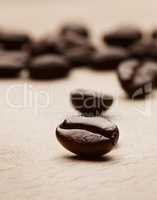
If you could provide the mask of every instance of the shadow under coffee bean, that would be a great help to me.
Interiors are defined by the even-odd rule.
[[[106,119],[99,117],[90,117],[76,116],[72,116],[64,120],[64,122],[59,125],[56,130],[56,135],[58,140],[61,144],[64,147],[68,150],[75,154],[79,155],[83,157],[98,157],[103,155],[106,154],[111,151],[116,144],[117,144],[119,136],[119,132],[118,128],[115,124],[111,122]]]

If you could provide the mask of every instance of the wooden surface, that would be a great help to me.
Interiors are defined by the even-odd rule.
[[[84,200],[88,199],[93,200],[101,200],[105,199],[112,200],[156,200],[157,174],[157,116],[157,92],[154,92],[153,96],[146,101],[130,101],[126,99],[114,73],[96,72],[86,69],[75,69],[67,79],[49,82],[34,82],[26,79],[12,80],[0,80],[0,109],[1,113],[0,132],[0,200]],[[85,1],[87,3],[64,0],[66,1],[35,1],[25,2],[17,1],[10,3],[0,1],[0,24],[27,29],[37,35],[54,28],[55,26],[63,21],[72,17],[88,22],[95,34],[100,35],[101,31],[110,26],[123,22],[128,22],[135,23],[143,27],[150,28],[156,21],[156,1],[141,1],[135,2],[129,1]],[[105,116],[116,122],[120,130],[120,137],[119,144],[112,153],[100,160],[90,161],[81,160],[62,148],[55,138],[55,128],[64,118],[68,114],[77,114],[70,105],[69,98],[69,92],[75,88],[88,88],[107,93],[114,94],[116,100],[114,106]],[[47,98],[50,100],[46,103]],[[26,99],[24,103],[24,95]]]

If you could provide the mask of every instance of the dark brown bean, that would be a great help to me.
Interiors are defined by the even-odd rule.
[[[104,118],[98,117],[89,117],[77,116],[73,116],[64,120],[64,122],[59,125],[56,130],[56,135],[58,140],[65,148],[73,153],[81,156],[94,157],[101,156],[111,151],[113,148],[117,143],[119,136],[119,131],[117,126],[111,122]]]
[[[71,102],[75,109],[82,113],[83,115],[90,116],[99,115],[104,111],[108,110],[112,104],[113,102],[113,97],[110,95],[103,94],[90,90],[80,89],[78,89],[71,92]]]
[[[157,68],[157,64],[151,61],[142,62],[138,60],[133,59],[125,62],[124,62],[119,66],[118,71],[118,76],[121,84],[123,88],[129,97],[134,99],[139,98],[144,98],[149,94],[152,92],[152,88],[153,86],[156,82]]]
[[[116,69],[121,62],[128,58],[128,53],[125,49],[121,48],[104,48],[103,50],[95,52],[93,55],[92,60],[92,68],[98,70],[111,70]]]
[[[151,35],[153,39],[157,39],[157,28],[156,28],[152,31]]]
[[[103,38],[104,42],[108,44],[109,45],[113,46],[128,47],[136,42],[142,38],[142,34],[141,30],[138,29],[138,28],[131,26],[122,26],[109,32],[104,35]]]
[[[87,66],[91,65],[92,61],[92,59],[94,51],[90,49],[86,48],[72,48],[68,50],[65,53],[65,55],[67,59],[72,66],[84,66],[87,65],[85,66],[89,65]]]
[[[87,38],[81,37],[79,35],[69,32],[71,33],[66,33],[68,34],[64,35],[61,37],[60,38],[62,46],[62,47],[64,50],[65,53],[68,50],[76,48],[85,48],[90,50],[94,50],[95,49],[94,46],[91,41]]]
[[[62,26],[60,31],[60,35],[65,36],[67,34],[72,33],[85,38],[89,37],[89,31],[87,27],[83,25],[79,24],[66,24]]]
[[[54,79],[64,77],[68,75],[70,70],[69,64],[68,63],[64,56],[55,55],[47,54],[48,55],[44,55],[36,57],[31,61],[29,69],[31,79]]]
[[[150,39],[146,39],[141,41],[140,41],[135,44],[131,47],[130,48],[130,53],[131,57],[141,59],[152,59],[157,60],[157,41],[155,40]]]
[[[0,44],[2,44],[4,49],[9,50],[19,50],[27,48],[31,45],[32,40],[30,36],[27,34],[26,33],[15,30],[2,29],[0,32]]]
[[[33,57],[36,56],[47,54],[63,54],[64,51],[61,39],[57,36],[54,36],[53,34],[49,34],[45,36],[35,41],[34,40],[31,46],[30,51],[30,52]]]
[[[6,78],[13,77],[17,77],[22,70],[27,66],[29,60],[29,56],[26,52],[18,51],[0,51],[0,75],[1,79],[2,77]]]

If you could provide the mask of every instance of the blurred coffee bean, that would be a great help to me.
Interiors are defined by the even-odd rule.
[[[128,53],[125,49],[121,48],[111,47],[113,48],[104,48],[104,49],[100,51],[96,51],[93,55],[92,60],[92,68],[98,70],[109,70],[116,69],[118,67],[119,63],[123,61],[128,58]]]
[[[0,43],[0,51],[4,51],[4,49],[2,45]]]
[[[52,35],[54,34],[51,34],[47,35],[43,37],[38,40],[33,42],[31,47],[30,52],[33,57],[36,56],[46,54],[63,54],[64,51],[61,39],[57,36]]]
[[[108,44],[109,45],[113,46],[128,47],[136,42],[142,38],[142,34],[141,30],[135,27],[131,26],[124,26],[120,27],[109,32],[104,35],[103,38],[104,42]]]
[[[60,38],[62,45],[63,50],[64,48],[64,52],[66,52],[68,50],[75,48],[85,48],[90,50],[94,50],[95,49],[93,44],[92,43],[89,39],[80,37],[80,36],[70,32]]]
[[[31,55],[34,56],[35,56],[46,54],[65,54],[67,50],[68,51],[74,48],[86,48],[90,50],[93,50],[94,48],[90,41],[77,35],[72,33],[69,33],[64,36],[55,36],[52,34],[45,36],[37,41],[34,41],[32,45],[31,51]]]
[[[30,64],[29,70],[30,76],[33,79],[53,79],[65,77],[69,74],[70,68],[70,67],[65,57],[60,55],[46,54],[48,55],[43,55],[33,58]]]
[[[57,127],[56,132],[56,136],[61,145],[71,152],[80,156],[85,157],[98,157],[110,152],[115,146],[117,144],[119,137],[119,132],[118,128],[115,124],[108,120],[104,118],[100,117],[92,117],[76,116],[72,116],[67,118]]]
[[[146,40],[142,40],[138,42],[131,47],[130,48],[130,53],[131,57],[141,59],[153,59],[157,60],[157,41],[152,39],[144,39]]]
[[[60,31],[60,35],[64,36],[70,33],[71,35],[71,33],[85,38],[89,37],[89,31],[87,27],[83,25],[79,24],[66,24],[62,26]]]
[[[141,69],[140,71],[139,69],[139,76],[142,76],[142,74],[145,74],[152,79],[152,86],[153,88],[157,88],[157,62],[151,61],[145,61],[143,64],[142,68]]]
[[[157,28],[153,30],[151,34],[151,35],[153,39],[157,39]]]
[[[2,44],[4,49],[9,50],[21,50],[27,48],[31,45],[32,40],[29,35],[23,32],[22,32],[15,30],[11,30],[3,29],[1,30],[0,31],[0,44]]]
[[[83,48],[74,48],[67,50],[65,53],[65,55],[67,59],[71,65],[71,66],[75,67],[76,66],[86,66],[84,65],[88,66],[90,65],[92,61],[93,51],[89,50],[91,49]]]
[[[154,83],[155,83],[155,72],[157,76],[157,70],[154,68],[157,68],[157,64],[151,61],[142,62],[138,60],[134,59],[131,59],[133,60],[126,61],[121,64],[118,68],[118,76],[122,87],[125,91],[129,97],[133,99],[144,98],[149,94],[152,92],[152,88]]]
[[[95,91],[82,89],[79,89],[72,91],[71,96],[71,102],[75,109],[82,113],[82,114],[86,116],[90,116],[101,115],[101,114],[103,111],[107,111],[111,106],[113,103],[113,97],[110,95],[99,93]]]
[[[26,52],[20,51],[0,51],[0,77],[3,78],[17,77],[22,70],[28,65],[29,60],[29,56]]]

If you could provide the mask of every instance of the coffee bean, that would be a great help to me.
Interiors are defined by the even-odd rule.
[[[1,43],[0,45],[0,51],[4,51],[4,49]]]
[[[128,53],[125,49],[121,48],[104,48],[103,50],[95,52],[93,55],[92,60],[92,68],[98,70],[109,70],[116,69],[120,63],[121,62],[126,59],[128,58]]]
[[[90,116],[99,115],[104,111],[108,110],[112,104],[113,102],[113,97],[110,95],[103,94],[90,90],[80,89],[78,89],[71,92],[71,102],[75,109],[82,113],[83,115]]]
[[[30,77],[33,79],[52,79],[59,78],[67,76],[70,70],[69,64],[68,63],[64,56],[55,55],[47,54],[48,55],[44,55],[33,58],[30,64],[29,70],[30,74]]]
[[[156,28],[152,31],[151,35],[153,39],[157,39],[157,29]]]
[[[139,72],[140,74],[138,75],[142,77],[143,74],[149,76],[152,81],[152,86],[153,88],[157,88],[157,63],[153,61],[145,61],[144,63],[143,61],[143,65],[140,69],[142,70],[139,70]]]
[[[58,140],[65,148],[73,153],[81,156],[94,157],[101,156],[111,151],[116,144],[117,144],[119,136],[119,131],[117,126],[111,122],[104,118],[98,117],[89,117],[77,116],[73,116],[64,120],[64,122],[59,125],[56,130],[56,135]]]
[[[155,40],[150,39],[146,39],[141,41],[140,41],[135,44],[131,47],[130,48],[130,53],[131,57],[141,59],[153,59],[157,60],[157,41]]]
[[[157,68],[157,64],[150,61],[144,62],[142,62],[138,60],[133,59],[125,62],[124,62],[119,66],[118,71],[118,76],[122,87],[130,98],[136,99],[139,98],[144,98],[149,94],[152,92],[152,85],[154,82],[155,78],[153,74],[155,72],[155,68]]]
[[[28,34],[18,31],[14,30],[1,30],[0,33],[0,44],[2,44],[4,48],[4,49],[9,50],[19,50],[27,48],[31,45],[31,40],[32,40]]]
[[[80,37],[80,36],[70,32],[71,33],[67,33],[67,34],[62,36],[61,38],[60,36],[60,40],[62,44],[62,49],[63,47],[64,51],[75,48],[86,48],[90,50],[93,50],[94,48],[94,47],[91,41],[87,38]]]
[[[45,36],[44,36],[41,38],[33,42],[30,50],[32,52],[30,52],[33,57],[36,56],[42,55],[45,54],[63,54],[64,51],[63,46],[61,39],[57,36],[54,36],[53,34],[49,34]]]
[[[26,52],[18,51],[0,51],[0,77],[2,78],[17,77],[22,70],[27,66],[29,58],[28,54]]]
[[[72,33],[79,36],[86,38],[89,37],[89,33],[88,28],[85,28],[87,27],[79,24],[66,24],[62,26],[60,31],[60,35],[65,36],[67,34]]]
[[[116,29],[105,34],[103,38],[104,42],[108,44],[109,45],[113,46],[128,47],[136,42],[142,38],[142,33],[138,28],[131,26],[123,26],[121,27],[120,27]]]
[[[67,50],[65,53],[65,55],[67,59],[71,64],[73,66],[83,66],[87,65],[86,66],[91,64],[92,63],[92,59],[94,51],[90,50],[92,49],[84,48],[74,48]]]

